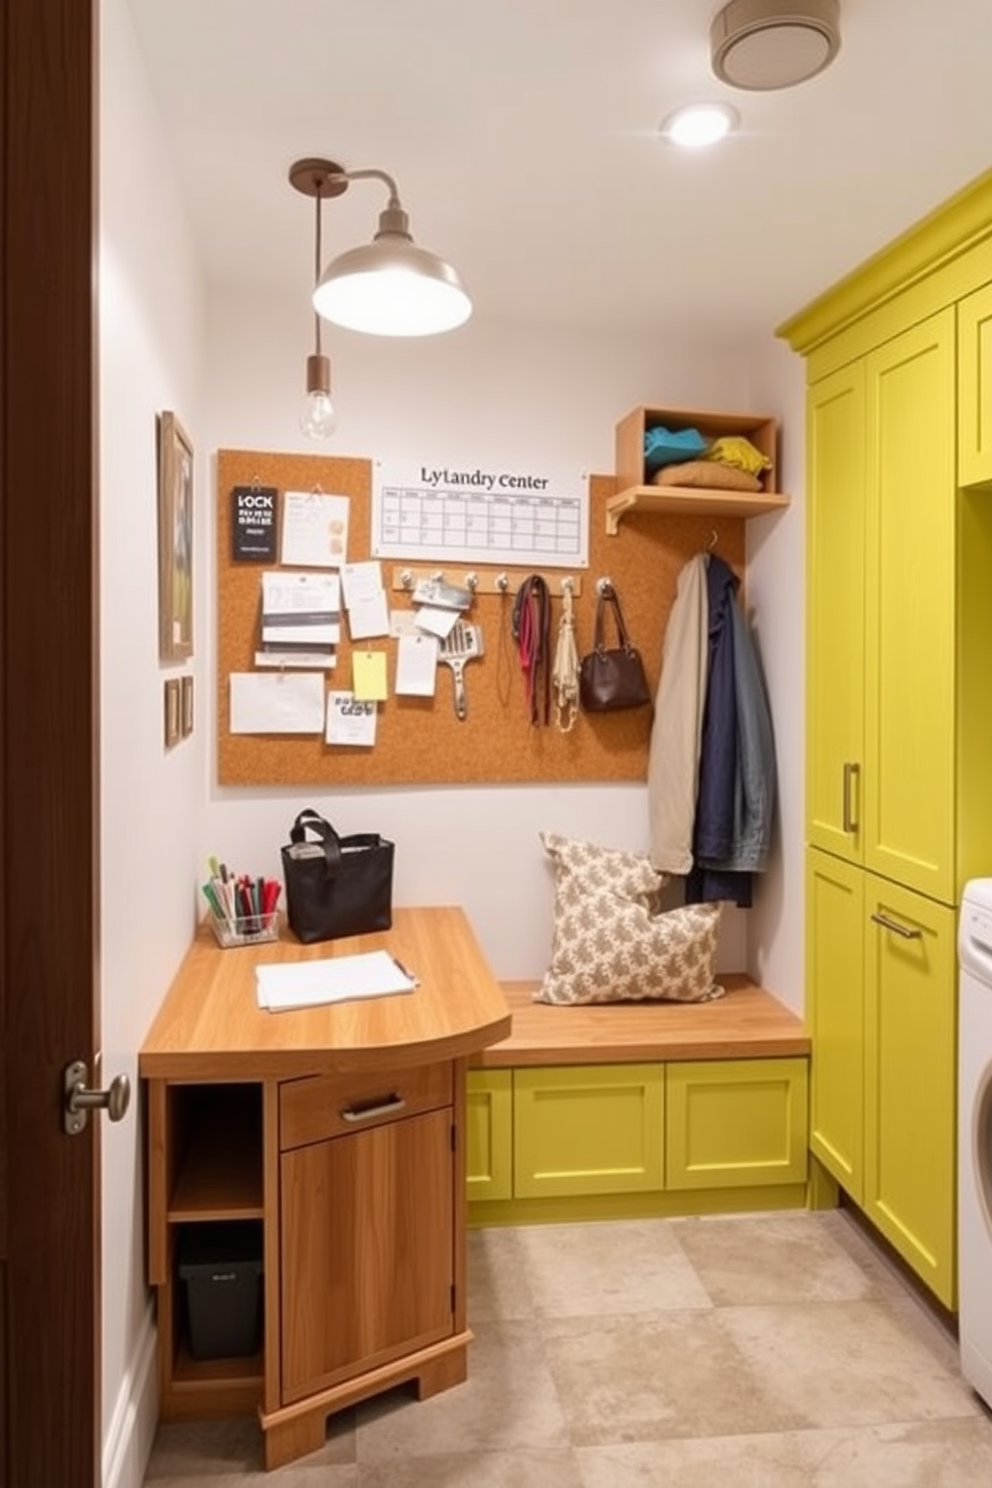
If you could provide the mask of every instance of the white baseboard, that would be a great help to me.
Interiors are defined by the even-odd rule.
[[[153,1308],[149,1307],[131,1365],[123,1381],[103,1448],[102,1465],[102,1488],[142,1488],[158,1420],[157,1373],[156,1369],[157,1337]]]

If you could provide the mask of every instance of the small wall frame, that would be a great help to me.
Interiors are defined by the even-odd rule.
[[[188,674],[181,677],[181,733],[183,738],[187,738],[193,733],[194,723],[194,675]]]
[[[182,716],[180,679],[175,677],[165,679],[164,688],[164,742],[167,749],[176,745],[181,736]]]
[[[193,655],[193,447],[176,415],[168,411],[159,414],[157,448],[158,480],[159,616],[159,654],[162,661],[185,660]]]

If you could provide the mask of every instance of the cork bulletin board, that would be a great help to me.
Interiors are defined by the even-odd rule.
[[[217,656],[218,782],[224,786],[333,785],[628,781],[645,779],[652,710],[646,708],[609,714],[580,714],[572,732],[561,733],[551,724],[532,725],[517,650],[509,631],[514,594],[478,593],[467,619],[483,628],[484,655],[465,664],[464,675],[469,710],[464,722],[455,717],[453,672],[439,664],[435,696],[428,698],[394,695],[397,641],[387,637],[361,642],[362,648],[386,651],[390,696],[379,705],[375,747],[329,745],[319,735],[231,734],[229,674],[252,671],[259,640],[262,571],[279,565],[232,561],[231,492],[234,486],[275,487],[279,492],[315,490],[350,497],[349,563],[370,558],[372,459],[222,450],[218,452],[216,520],[218,645]],[[738,574],[743,575],[744,525],[742,517],[678,516],[633,512],[624,517],[615,536],[607,535],[604,502],[617,488],[614,476],[591,476],[589,568],[574,571],[582,591],[573,599],[578,655],[592,648],[597,579],[609,577],[619,595],[632,641],[641,651],[652,692],[657,688],[666,622],[682,566],[700,549],[713,547]],[[344,615],[336,666],[326,672],[327,690],[351,687],[351,649]],[[383,579],[391,609],[412,607],[412,597],[392,586],[402,561],[382,560]],[[467,566],[439,561],[429,564],[461,585]],[[562,601],[552,600],[551,639],[552,658]],[[543,572],[550,584],[566,571],[557,568]],[[480,578],[498,566],[474,564]]]

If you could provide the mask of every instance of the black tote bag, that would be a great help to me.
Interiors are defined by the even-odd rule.
[[[394,844],[377,834],[356,834],[340,837],[329,823],[312,808],[300,811],[290,831],[290,842],[281,848],[289,925],[300,941],[307,943],[375,932],[391,928],[391,910]]]

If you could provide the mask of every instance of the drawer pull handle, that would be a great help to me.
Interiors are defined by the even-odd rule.
[[[848,834],[855,834],[858,829],[858,822],[854,812],[852,803],[853,793],[853,782],[859,776],[860,766],[854,762],[843,764],[843,831]]]
[[[405,1099],[397,1095],[392,1095],[384,1101],[374,1105],[355,1108],[346,1108],[341,1111],[342,1118],[345,1122],[354,1123],[361,1122],[388,1114],[395,1114],[405,1109],[406,1103]]]
[[[873,913],[871,917],[872,921],[906,939],[921,939],[923,934],[921,928],[910,928],[897,923],[881,913]]]

